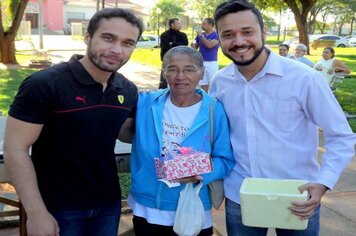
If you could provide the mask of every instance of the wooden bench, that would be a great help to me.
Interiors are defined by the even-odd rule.
[[[27,236],[26,223],[26,214],[24,209],[20,201],[15,199],[10,198],[2,195],[0,195],[0,203],[11,206],[17,208],[16,210],[4,210],[0,211],[0,218],[12,216],[19,216],[19,235],[22,236]],[[0,183],[8,183],[9,179],[5,168],[5,163],[4,165],[2,154],[0,156]]]

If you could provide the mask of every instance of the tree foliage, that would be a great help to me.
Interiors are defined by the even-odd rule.
[[[196,11],[197,12],[200,19],[201,20],[208,17],[213,17],[216,7],[223,1],[211,0],[198,0],[200,1],[196,1],[192,2],[192,4],[191,9]]]
[[[317,26],[321,33],[325,33],[326,28],[327,24],[326,22],[328,18],[332,17],[334,18],[333,27],[333,31],[337,34],[342,34],[342,29],[346,22],[351,24],[349,35],[352,33],[353,23],[355,21],[356,11],[356,1],[352,0],[318,0],[311,10],[309,17],[309,33],[313,33]],[[322,20],[321,22],[316,19],[317,16],[320,16]]]
[[[334,12],[334,17],[335,21],[334,22],[335,26],[335,30],[333,31],[338,32],[339,35],[343,34],[342,29],[345,24],[346,23],[350,23],[350,31],[347,33],[352,34],[352,30],[354,22],[356,18],[356,1],[354,0],[339,0],[333,3],[334,7],[335,5]]]
[[[262,0],[252,0],[252,2],[256,4],[262,12],[267,11],[278,12],[279,14],[280,19],[281,19],[282,12],[287,10],[288,8],[286,4],[281,0],[268,0],[270,1]],[[278,26],[277,38],[278,42],[280,40],[281,24],[281,20],[280,20]],[[264,18],[264,21],[269,28],[270,28],[275,25],[268,25]],[[263,14],[265,19],[265,14]]]
[[[174,1],[166,0],[160,0],[152,9],[150,23],[151,21],[151,25],[156,25],[157,23],[155,22],[158,22],[160,26],[163,25],[166,30],[168,20],[171,18],[178,18],[183,14],[184,10],[184,9],[181,4]]]
[[[308,20],[308,32],[313,35],[317,27],[323,35],[325,32],[327,24],[327,18],[333,14],[335,6],[334,3],[338,1],[332,0],[318,0],[311,10],[310,13]],[[317,16],[321,17],[322,21],[317,21]]]
[[[7,64],[17,64],[15,53],[15,40],[18,28],[19,28],[22,18],[29,0],[2,0],[0,3],[0,62]]]
[[[277,26],[277,24],[273,18],[268,16],[269,15],[263,14],[263,19],[265,26],[267,26],[268,29],[272,29],[270,28]]]
[[[319,0],[259,0],[255,0],[256,5],[260,7],[261,8],[265,8],[269,6],[273,6],[276,4],[281,4],[281,1],[283,1],[289,8],[292,12],[293,12],[297,27],[299,34],[299,41],[305,45],[309,45],[307,23],[308,15],[312,8],[316,3]]]

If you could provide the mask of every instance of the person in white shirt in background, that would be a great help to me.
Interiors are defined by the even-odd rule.
[[[308,219],[308,227],[304,230],[292,230],[276,229],[277,235],[319,235],[320,222],[320,201],[326,191],[334,187],[339,177],[354,155],[355,135],[352,131],[338,102],[320,74],[296,61],[281,57],[265,47],[266,29],[263,24],[261,12],[250,3],[243,0],[236,0],[222,3],[216,8],[214,17],[222,51],[233,63],[218,71],[211,83],[209,93],[217,98],[224,105],[230,124],[230,136],[236,163],[230,175],[224,180],[225,202],[227,232],[229,236],[240,235],[267,235],[268,228],[249,227],[242,224],[239,192],[243,180],[248,177],[280,179],[302,179],[309,182],[299,187],[300,192],[307,190],[310,198],[305,202],[293,202],[289,208],[292,214],[298,216],[301,220]],[[323,131],[327,149],[320,164],[317,160],[318,136],[319,126]]]
[[[335,75],[335,72],[344,73],[344,74],[348,74],[350,73],[350,69],[341,61],[334,58],[335,56],[335,50],[331,47],[327,47],[323,49],[323,51],[322,58],[316,63],[315,64],[313,68],[321,73],[325,79],[328,84],[331,85],[332,80]]]
[[[296,60],[305,64],[311,67],[313,67],[314,63],[304,56],[307,52],[307,46],[301,43],[297,45],[295,49],[295,53],[294,55]]]

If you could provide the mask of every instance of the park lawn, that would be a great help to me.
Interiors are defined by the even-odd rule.
[[[13,100],[16,94],[21,82],[28,76],[36,71],[37,70],[31,69],[0,69],[0,113],[3,115],[7,115],[7,114],[9,107]]]

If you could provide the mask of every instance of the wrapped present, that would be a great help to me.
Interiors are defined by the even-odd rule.
[[[156,166],[156,172],[159,179],[172,180],[187,177],[208,173],[212,171],[212,165],[209,153],[195,151],[190,148],[180,148],[179,152],[171,154],[170,156],[162,158],[154,158],[155,168]]]

